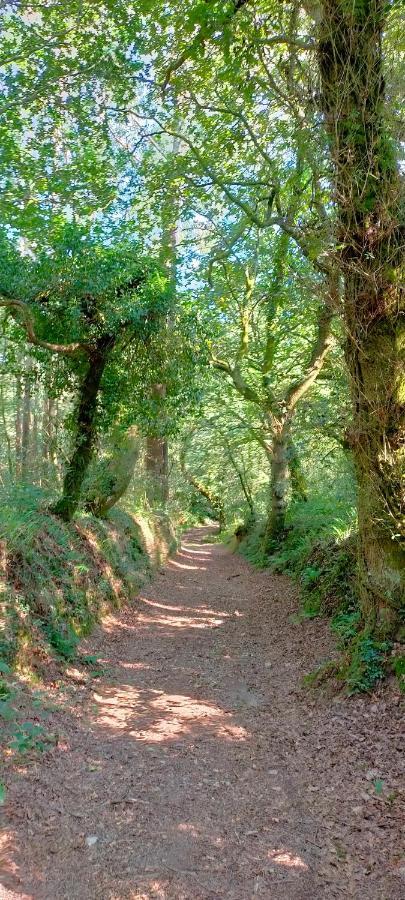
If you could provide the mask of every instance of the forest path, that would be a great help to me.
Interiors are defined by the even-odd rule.
[[[101,658],[104,670],[99,679],[85,682],[73,670],[62,709],[51,712],[51,724],[61,735],[60,744],[17,772],[8,789],[8,869],[0,889],[0,900],[102,900],[248,900],[259,897],[275,900],[330,900],[334,898],[397,900],[405,895],[396,840],[399,830],[395,800],[386,801],[385,786],[396,792],[400,749],[395,738],[399,711],[383,698],[332,699],[301,690],[301,676],[331,652],[328,627],[320,621],[291,622],[297,607],[296,591],[288,579],[257,570],[219,544],[207,544],[207,529],[195,529],[183,539],[182,547],[133,605],[108,618],[87,643],[86,650]],[[369,770],[384,780],[383,796],[377,796]]]

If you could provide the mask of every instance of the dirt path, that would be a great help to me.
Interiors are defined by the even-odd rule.
[[[300,690],[301,676],[331,651],[327,625],[316,620],[297,624],[289,620],[298,604],[289,580],[257,571],[220,545],[204,543],[208,532],[196,529],[184,541],[181,549],[132,607],[109,618],[88,643],[88,651],[98,655],[105,668],[101,678],[86,683],[73,671],[64,698],[64,707],[50,713],[51,727],[60,731],[59,745],[16,773],[8,792],[7,870],[0,889],[0,900],[199,900],[267,898],[274,900],[330,900],[334,898],[404,900],[405,872],[398,847],[400,754],[398,698],[389,692],[373,698],[331,699]]]

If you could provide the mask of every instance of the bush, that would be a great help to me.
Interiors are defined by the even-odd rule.
[[[264,556],[262,548],[262,540],[264,532],[264,520],[258,521],[240,543],[240,551],[250,562],[261,567],[268,566],[272,572],[289,574],[300,583],[302,594],[302,614],[312,617],[321,614],[331,615],[339,611],[347,611],[356,606],[353,588],[355,564],[355,536],[353,532],[355,518],[353,506],[345,499],[332,498],[328,500],[317,495],[307,502],[298,502],[291,505],[285,534],[282,543],[276,547],[270,556]],[[335,537],[330,537],[331,531]]]

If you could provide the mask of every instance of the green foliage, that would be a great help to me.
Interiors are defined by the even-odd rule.
[[[241,546],[241,552],[252,562],[259,565],[267,564],[275,572],[287,572],[295,577],[301,585],[303,617],[331,614],[331,627],[338,640],[338,648],[343,652],[340,662],[327,662],[304,679],[307,685],[318,685],[330,677],[336,676],[349,694],[372,691],[387,672],[389,643],[375,640],[363,630],[362,616],[354,594],[354,574],[356,562],[355,537],[346,537],[352,521],[350,506],[346,506],[346,522],[343,515],[343,506],[332,515],[333,503],[329,507],[329,519],[325,514],[327,506],[322,503],[322,512],[313,508],[312,502],[295,506],[297,517],[286,537],[282,547],[277,553],[264,561],[261,551],[261,537],[263,533],[263,525],[257,524],[248,534]],[[402,657],[389,664],[403,684],[405,671],[404,661]],[[339,536],[333,542],[327,536],[333,528]]]
[[[2,621],[1,670],[6,675],[13,665],[31,666],[32,649],[41,648],[40,657],[53,657],[61,663],[77,658],[77,647],[80,636],[87,634],[103,609],[129,598],[150,572],[151,565],[141,525],[123,511],[113,512],[110,517],[102,522],[90,516],[83,517],[74,525],[67,525],[46,512],[40,492],[35,492],[35,501],[30,490],[26,493],[20,489],[19,496],[25,500],[17,505],[15,493],[4,495],[0,516],[0,535],[5,543],[7,564],[6,599]],[[152,520],[149,526],[151,536],[160,534],[160,524]],[[8,689],[1,679],[3,702],[8,703]]]
[[[9,662],[34,632],[59,659],[73,659],[78,637],[89,630],[106,605],[127,596],[147,558],[136,528],[125,525],[122,512],[104,523],[86,516],[69,530],[43,510],[59,489],[66,462],[91,432],[92,442],[75,472],[108,457],[113,431],[137,425],[140,434],[170,438],[170,510],[182,524],[203,520],[211,510],[183,478],[178,457],[192,429],[189,469],[224,506],[227,523],[250,522],[240,549],[253,563],[292,575],[302,587],[303,615],[334,614],[333,626],[345,650],[358,641],[360,624],[354,593],[354,472],[343,451],[350,401],[342,344],[348,334],[339,322],[340,298],[333,293],[334,343],[309,395],[287,416],[288,398],[312,370],[319,311],[331,298],[328,268],[345,258],[349,243],[332,246],[339,197],[355,197],[368,241],[362,265],[374,259],[373,244],[383,210],[381,188],[397,169],[395,147],[383,120],[366,142],[363,103],[349,105],[335,130],[360,159],[347,168],[346,189],[332,193],[330,148],[323,113],[309,14],[303,6],[273,1],[259,4],[195,0],[168,3],[74,0],[65,10],[58,0],[41,3],[38,11],[23,0],[0,9],[2,44],[0,64],[0,301],[24,300],[39,342],[81,345],[67,356],[27,342],[27,323],[20,308],[4,305],[0,354],[1,397],[0,479],[5,486],[0,528],[8,556],[5,584],[6,638],[0,636],[0,652]],[[284,420],[291,424],[289,459],[288,511],[285,533],[263,554],[263,523],[268,512],[273,434]],[[385,79],[393,118],[398,115],[401,91],[396,49],[400,27],[394,2],[378,13],[389,18],[389,28],[381,28],[387,70],[375,86],[379,97]],[[96,341],[108,337],[108,356],[89,422],[78,428],[78,397]],[[124,505],[131,512],[145,491],[142,454]],[[366,0],[344,3],[350,23],[365,17]],[[372,648],[362,647],[358,667],[372,668]],[[366,173],[364,147],[375,156]],[[29,440],[21,446],[24,413]],[[308,503],[296,503],[299,491],[308,494]],[[388,268],[375,260],[373,275]],[[334,71],[345,55],[334,55]],[[386,278],[393,285],[391,260]]]
[[[9,746],[13,750],[18,754],[22,754],[34,750],[40,752],[47,750],[54,743],[55,739],[54,735],[47,734],[44,728],[38,724],[27,721],[15,728],[12,739]]]
[[[399,655],[393,655],[390,660],[390,667],[396,677],[398,681],[399,688],[402,693],[405,693],[405,654]]]
[[[339,646],[343,649],[347,648],[348,646],[356,636],[358,632],[361,618],[359,609],[355,609],[347,612],[340,612],[335,615],[331,622],[331,628],[338,637],[339,641]]]
[[[259,565],[268,565],[272,571],[289,574],[298,579],[302,587],[305,600],[316,595],[321,605],[327,602],[327,596],[338,587],[340,600],[348,605],[352,592],[351,582],[354,564],[353,553],[353,544],[348,538],[353,528],[355,519],[351,496],[338,495],[327,497],[319,493],[313,493],[307,501],[293,503],[289,513],[287,529],[281,544],[275,546],[274,552],[268,557],[263,557],[261,542],[264,526],[263,521],[258,521],[241,544],[241,552],[251,561]],[[335,539],[330,538],[331,532],[335,534]]]
[[[372,691],[378,682],[384,677],[386,670],[386,657],[390,647],[389,642],[377,642],[362,632],[354,640],[350,646],[350,662],[345,674],[345,678],[349,694]]]
[[[66,661],[70,661],[76,657],[77,649],[79,638],[68,623],[60,623],[58,630],[52,622],[45,626],[44,631],[47,639],[50,645],[55,652]],[[62,624],[64,627],[62,631]]]

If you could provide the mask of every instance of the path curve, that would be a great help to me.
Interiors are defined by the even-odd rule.
[[[405,897],[405,884],[397,845],[400,748],[396,743],[399,712],[395,700],[327,698],[301,690],[301,676],[330,654],[332,647],[325,622],[290,620],[297,607],[296,591],[288,579],[257,571],[220,544],[210,543],[207,529],[194,529],[184,540],[181,548],[132,606],[108,617],[86,646],[103,661],[103,677],[87,682],[74,670],[64,695],[64,707],[50,712],[51,724],[61,735],[58,746],[16,774],[8,794],[7,870],[0,889],[0,900],[254,900],[332,900],[336,898],[395,900]],[[384,780],[383,799],[375,790],[372,773]],[[388,751],[386,728],[394,734]],[[395,796],[388,802],[386,785]]]

